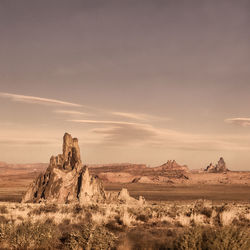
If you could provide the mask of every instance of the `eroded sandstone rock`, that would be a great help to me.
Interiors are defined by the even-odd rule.
[[[130,205],[144,205],[146,201],[145,201],[144,197],[140,196],[138,200],[130,196],[128,190],[126,188],[122,188],[122,190],[118,193],[117,200],[122,203],[124,203]]]
[[[204,171],[211,173],[221,173],[229,171],[223,158],[224,157],[221,157],[215,167],[211,162],[206,168]]]
[[[22,200],[22,202],[30,202],[37,203],[44,200],[52,202],[62,203],[81,202],[79,203],[104,201],[107,198],[101,182],[98,178],[90,175],[87,167],[82,165],[80,154],[80,151],[77,138],[72,138],[70,134],[65,133],[63,140],[63,154],[59,154],[58,156],[52,156],[48,167],[44,174],[40,174],[34,182],[29,188]]]
[[[65,133],[63,140],[63,147],[62,149],[63,153],[56,156],[52,156],[50,159],[50,163],[45,173],[41,174],[37,178],[27,191],[22,200],[24,202],[38,203],[44,201],[56,203],[69,203],[78,202],[82,204],[106,202],[120,202],[128,204],[134,204],[143,205],[146,200],[142,197],[138,200],[131,197],[126,189],[124,189],[117,195],[106,194],[101,181],[97,176],[93,176],[89,174],[88,166],[83,166],[80,155],[80,150],[77,138],[72,138],[70,134]]]

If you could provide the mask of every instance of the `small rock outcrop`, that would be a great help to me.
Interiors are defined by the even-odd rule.
[[[90,175],[87,167],[83,166],[80,155],[80,151],[77,138],[72,138],[70,134],[65,133],[63,140],[63,153],[56,156],[52,156],[48,167],[44,174],[40,174],[34,182],[29,188],[23,198],[21,202],[28,202],[37,203],[45,200],[50,202],[65,203],[78,202],[82,203],[103,201],[107,198],[101,182],[98,178]]]
[[[224,157],[221,157],[215,167],[212,163],[208,164],[210,165],[206,167],[204,171],[206,172],[213,173],[221,173],[229,171],[223,158]]]
[[[136,199],[130,196],[128,190],[126,188],[122,188],[122,189],[118,194],[117,198],[120,203],[124,203],[130,205],[144,205],[146,202],[144,198],[145,197],[139,196],[139,200]]]
[[[204,171],[209,172],[215,172],[215,165],[214,167],[213,163],[210,163],[205,169]]]

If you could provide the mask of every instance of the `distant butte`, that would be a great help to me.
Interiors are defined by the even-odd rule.
[[[215,167],[211,162],[204,170],[205,172],[212,173],[221,173],[229,171],[229,170],[226,166],[226,164],[223,158],[224,157],[220,157],[220,158],[217,164],[216,165]]]
[[[189,168],[185,165],[179,165],[174,159],[173,161],[169,160],[164,164],[160,166],[156,167],[148,167],[142,164],[117,164],[98,166],[90,166],[89,168],[91,173],[99,176],[102,180],[106,182],[121,183],[142,183],[161,184],[186,183],[189,178]]]

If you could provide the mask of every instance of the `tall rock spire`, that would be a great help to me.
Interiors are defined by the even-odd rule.
[[[63,153],[56,156],[51,156],[50,163],[45,173],[40,175],[29,188],[22,200],[22,202],[34,202],[36,203],[45,200],[60,203],[66,203],[79,201],[80,203],[101,201],[106,199],[106,195],[101,182],[98,177],[94,177],[89,174],[88,168],[83,166],[81,160],[79,147],[77,138],[72,138],[70,134],[65,133],[63,140],[63,145],[62,149]]]

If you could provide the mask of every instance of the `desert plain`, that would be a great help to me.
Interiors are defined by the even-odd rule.
[[[99,176],[107,193],[118,193],[122,188],[126,188],[131,196],[137,200],[142,195],[146,200],[144,204],[130,203],[123,200],[115,203],[87,204],[58,204],[45,201],[37,204],[31,203],[20,203],[24,194],[40,172],[44,172],[49,164],[9,164],[2,162],[0,166],[0,243],[1,249],[249,249],[250,245],[249,237],[250,219],[250,172],[230,171],[214,173],[209,173],[203,170],[190,170],[185,166],[183,167],[170,161],[164,165],[151,170],[142,164],[118,164],[88,165],[90,174]]]

